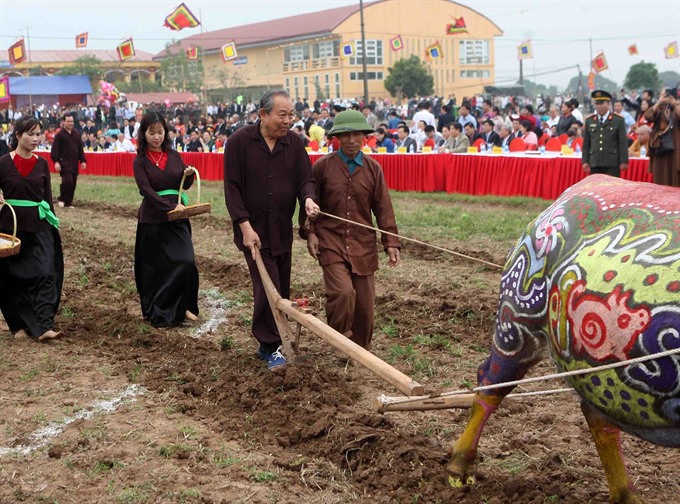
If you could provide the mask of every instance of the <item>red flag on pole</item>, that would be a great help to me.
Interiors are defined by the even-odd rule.
[[[9,101],[10,99],[9,76],[4,76],[6,77],[0,78],[0,103],[4,103]]]
[[[194,46],[186,50],[187,59],[190,60],[197,60],[198,58],[198,46]]]
[[[26,60],[26,56],[24,39],[22,38],[9,47],[8,52],[9,56],[10,64],[13,65],[21,63]]]
[[[118,45],[117,50],[119,61],[123,61],[127,60],[131,58],[135,55],[135,52],[133,42],[131,37]]]
[[[165,18],[164,26],[174,31],[178,31],[187,28],[192,28],[201,25],[199,21],[183,2],[178,7],[176,7],[172,13]]]
[[[636,44],[633,44],[628,47],[628,52],[630,56],[639,54],[639,52]]]
[[[608,67],[606,59],[604,54],[605,53],[601,52],[597,55],[596,55],[592,62],[592,67],[595,72],[599,73],[607,69]]]

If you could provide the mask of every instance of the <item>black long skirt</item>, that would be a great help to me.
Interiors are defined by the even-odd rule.
[[[0,309],[12,333],[24,329],[32,338],[37,338],[46,332],[54,329],[54,319],[60,303],[64,274],[64,266],[61,239],[57,229],[41,232],[17,232],[17,236],[21,241],[20,253],[16,255],[0,259]]]
[[[188,218],[176,221],[158,224],[150,224],[138,223],[136,236],[134,269],[137,289],[140,296],[142,313],[145,320],[155,327],[166,327],[178,325],[184,321],[187,310],[198,315],[198,295],[199,277],[196,265],[191,234],[191,228]]]

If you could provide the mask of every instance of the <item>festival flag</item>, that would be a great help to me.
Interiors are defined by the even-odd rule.
[[[397,51],[403,49],[404,46],[403,41],[401,35],[397,35],[397,36],[391,39],[390,40],[390,44],[392,51]]]
[[[221,53],[223,61],[226,62],[234,59],[238,57],[236,46],[234,41],[226,44],[221,48]]]
[[[9,80],[9,76],[4,76],[6,77],[0,78],[0,103],[4,103],[9,101],[10,99]]]
[[[518,47],[518,59],[521,60],[533,58],[532,44],[530,40],[521,43]]]
[[[186,55],[188,60],[197,60],[198,58],[198,48],[197,46],[193,46],[186,50]]]
[[[453,35],[461,33],[467,33],[468,31],[463,17],[458,18],[453,18],[455,23],[446,25],[446,35]]]
[[[174,31],[179,31],[185,28],[193,28],[200,25],[199,21],[183,2],[179,6],[174,9],[172,13],[165,18],[164,26]]]
[[[678,58],[679,57],[678,48],[678,43],[679,42],[675,41],[665,46],[664,49],[665,58],[668,59]]]
[[[591,71],[588,76],[588,87],[590,91],[594,91],[595,89],[595,75],[596,75],[594,71]]]
[[[432,44],[426,48],[426,58],[431,60],[435,60],[440,59],[443,57],[441,46],[439,42],[435,42],[437,43]]]
[[[595,72],[599,73],[607,69],[608,67],[604,53],[601,52],[597,55],[596,55],[592,62],[592,67]]]
[[[8,49],[10,64],[13,65],[21,63],[26,60],[26,56],[24,39],[22,38],[16,42]]]
[[[342,44],[340,48],[340,56],[342,59],[346,59],[354,56],[355,51],[354,48],[354,42],[347,42],[349,43]]]
[[[83,33],[79,34],[81,35],[76,35],[76,49],[83,47],[87,47],[87,38],[89,34],[90,33],[87,32]]]
[[[628,52],[630,56],[631,56],[639,54],[639,52],[636,44],[633,44],[628,47]]]
[[[131,37],[117,46],[117,53],[120,62],[125,61],[135,56],[135,52],[133,42]]]

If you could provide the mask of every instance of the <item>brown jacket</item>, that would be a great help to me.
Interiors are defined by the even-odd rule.
[[[55,136],[50,155],[54,163],[60,163],[62,170],[75,170],[77,173],[80,163],[86,162],[81,136],[75,128],[72,128],[70,135],[64,127]]]
[[[378,228],[397,234],[398,230],[388,190],[380,164],[369,156],[363,155],[363,165],[356,168],[351,176],[347,166],[336,152],[319,159],[314,165],[312,170],[317,184],[317,201],[324,212],[367,225],[373,226],[372,214],[376,216]],[[352,272],[358,275],[368,275],[378,270],[378,252],[376,242],[376,233],[368,229],[321,215],[311,225],[310,232],[315,232],[319,240],[319,261],[322,266],[337,262],[348,262],[351,266]],[[400,248],[399,240],[393,236],[382,234],[381,241],[385,250],[389,247]]]

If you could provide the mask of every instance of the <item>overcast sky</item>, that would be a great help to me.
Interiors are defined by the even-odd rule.
[[[585,74],[589,69],[591,37],[593,54],[604,51],[609,67],[602,75],[622,85],[629,66],[642,60],[655,63],[660,71],[669,70],[680,72],[680,58],[666,60],[662,48],[672,41],[680,41],[680,0],[624,1],[595,0],[585,1],[577,0],[493,1],[478,0],[457,2],[472,8],[489,18],[503,30],[504,36],[496,38],[496,76],[498,84],[516,80],[518,76],[517,46],[525,39],[532,39],[534,58],[524,62],[524,77],[544,84],[555,84],[563,88],[576,73],[575,65],[580,65]],[[138,1],[0,0],[0,59],[7,60],[6,49],[29,29],[31,49],[74,49],[74,36],[85,31],[89,32],[89,49],[114,49],[118,43],[129,36],[133,37],[136,49],[155,53],[163,49],[167,41],[199,33],[199,28],[174,32],[162,26],[165,17],[179,4],[180,0]],[[360,0],[185,0],[188,7],[203,19],[203,29],[207,31],[353,4]],[[413,9],[426,9],[428,3],[441,0],[413,0]],[[628,56],[628,45],[636,43],[640,55]],[[556,71],[566,67],[573,67],[564,71]]]

